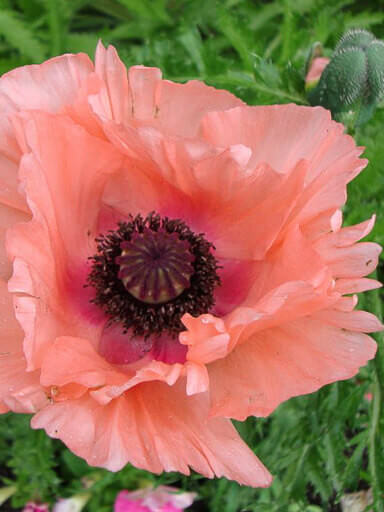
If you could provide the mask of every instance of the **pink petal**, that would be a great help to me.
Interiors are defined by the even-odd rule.
[[[181,344],[178,339],[167,335],[155,338],[153,348],[150,354],[153,359],[169,364],[180,363],[184,363],[186,359],[186,347]]]
[[[312,179],[323,172],[332,163],[355,148],[353,139],[347,136],[342,136],[343,126],[332,121],[328,111],[320,107],[303,107],[292,104],[282,105],[263,106],[251,107],[247,106],[235,108],[222,112],[213,112],[206,115],[202,121],[202,127],[204,136],[211,144],[223,147],[229,147],[235,144],[242,144],[252,149],[252,160],[254,164],[261,162],[268,162],[270,166],[282,173],[287,173],[293,168],[299,160],[304,159],[311,163],[311,175]]]
[[[185,314],[182,318],[183,323],[186,327],[188,331],[183,331],[180,335],[180,342],[188,346],[187,360],[197,361],[205,363],[208,363],[225,356],[228,350],[228,345],[230,337],[226,330],[224,321],[209,314],[200,315],[197,319],[188,314]]]
[[[317,318],[322,319],[331,325],[346,329],[353,331],[364,332],[368,333],[382,331],[384,328],[383,324],[373,314],[363,311],[347,311],[349,312],[333,310],[322,310],[317,313]]]
[[[179,335],[180,342],[188,347],[186,358],[185,372],[187,379],[186,395],[191,395],[207,391],[209,387],[209,373],[205,365],[217,359],[225,357],[230,349],[231,336],[227,331],[224,323],[221,319],[209,314],[200,315],[197,319],[188,314],[185,314],[182,318],[183,324],[188,328]]]
[[[140,385],[107,406],[100,406],[91,399],[84,398],[77,401],[59,403],[47,407],[33,417],[32,424],[33,428],[45,428],[50,436],[62,439],[67,446],[78,455],[85,458],[89,464],[105,467],[115,472],[129,462],[138,467],[157,473],[163,470],[189,474],[189,467],[211,478],[215,475],[235,479],[241,484],[255,486],[268,486],[271,482],[271,477],[259,461],[240,439],[234,428],[228,420],[217,418],[208,418],[208,396],[200,395],[186,398],[183,384],[171,387],[161,383]]]
[[[127,375],[118,371],[119,370],[109,364],[97,353],[92,345],[88,340],[79,338],[73,338],[64,336],[56,339],[50,346],[46,353],[42,364],[41,373],[41,382],[47,386],[52,385],[61,386],[71,383],[77,383],[89,388],[98,387],[108,384],[123,384],[127,379]]]
[[[99,331],[79,317],[79,310],[75,313],[73,308],[78,305],[78,293],[81,289],[88,304],[88,292],[82,288],[83,280],[79,289],[72,285],[85,277],[83,268],[88,256],[95,251],[94,237],[98,234],[97,227],[102,190],[107,176],[121,166],[122,159],[109,144],[93,137],[64,117],[34,112],[23,116],[26,141],[31,152],[23,157],[20,172],[21,178],[28,195],[29,204],[34,216],[32,222],[16,225],[9,233],[7,247],[9,254],[19,262],[14,268],[14,274],[10,282],[10,291],[27,295],[17,298],[17,316],[26,333],[25,350],[29,370],[40,366],[45,350],[57,336],[66,335],[88,337],[91,328],[94,337]]]
[[[178,84],[162,79],[160,70],[156,68],[149,68],[142,66],[133,66],[127,70],[119,58],[115,49],[109,46],[106,50],[100,42],[96,52],[96,72],[103,79],[104,84],[100,92],[90,98],[90,102],[95,112],[102,121],[112,120],[117,123],[123,123],[128,125],[129,121],[133,124],[138,121],[159,128],[163,133],[189,137],[197,134],[201,118],[209,111],[219,111],[241,105],[242,101],[226,91],[220,91],[197,81],[191,81],[185,84]]]
[[[252,261],[228,259],[218,259],[219,268],[218,274],[222,283],[214,290],[215,304],[211,312],[216,316],[224,316],[230,313],[236,307],[241,305],[246,299],[250,291],[254,277],[257,273],[259,266]]]
[[[164,486],[160,486],[155,489],[151,488],[146,488],[131,492],[125,491],[121,491],[118,495],[114,507],[114,512],[123,512],[136,511],[141,512],[141,510],[152,512],[180,512],[192,504],[196,494],[189,492],[181,492],[176,488]]]
[[[300,281],[303,285],[320,289],[319,291],[329,289],[332,283],[333,276],[324,262],[308,240],[304,237],[299,227],[295,226],[289,230],[281,243],[273,250],[268,255],[256,268],[254,273],[253,284],[242,306],[249,306],[253,307],[258,301],[278,287],[292,282],[296,282]]]
[[[76,98],[78,89],[87,77],[93,70],[93,65],[89,58],[86,54],[68,55],[53,58],[39,65],[33,65],[20,67],[3,75],[0,81],[0,94],[5,96],[14,106],[16,110],[43,110],[47,112],[58,112],[64,105],[69,104]]]
[[[288,174],[303,158],[308,164],[308,171],[306,179],[306,188],[291,215],[291,222],[311,223],[322,213],[326,212],[329,220],[337,209],[346,201],[346,185],[368,162],[358,159],[362,149],[356,147],[352,138],[343,134],[343,126],[332,121],[328,112],[320,107],[301,107],[294,105],[273,105],[275,106],[240,107],[222,112],[213,112],[206,115],[202,121],[202,129],[204,137],[211,144],[227,148],[239,143],[253,150],[249,165],[254,166],[262,162],[266,162],[280,173]],[[312,225],[310,230],[312,235],[316,225]]]
[[[12,207],[27,211],[25,200],[18,191],[17,176],[17,164],[21,155],[9,119],[9,115],[18,111],[36,109],[51,112],[60,111],[66,105],[74,101],[82,84],[93,69],[93,64],[85,54],[66,55],[48,60],[40,65],[34,65],[21,67],[3,75],[0,80],[0,106],[2,113],[0,124],[0,153],[1,167],[0,182],[1,186],[0,201]]]
[[[275,328],[262,331],[254,335],[245,343],[239,346],[226,358],[217,361],[210,366],[210,385],[213,414],[231,417],[242,420],[250,415],[265,416],[269,414],[282,402],[290,397],[315,391],[324,385],[335,381],[349,378],[355,375],[360,367],[375,355],[376,345],[370,337],[361,333],[348,331],[325,322],[321,316],[313,316],[300,319]]]
[[[41,370],[41,383],[46,386],[55,386],[55,400],[62,400],[64,395],[68,393],[68,385],[76,384],[82,387],[92,389],[91,394],[99,403],[106,404],[126,391],[142,382],[146,382],[154,380],[166,382],[171,387],[180,376],[182,367],[180,364],[169,365],[159,361],[152,361],[148,358],[143,359],[134,364],[117,366],[111,364],[101,357],[90,342],[85,339],[64,336],[56,339],[46,351]],[[78,391],[77,387],[73,389],[74,393]]]
[[[12,270],[12,265],[8,257],[6,250],[5,243],[6,233],[7,229],[11,228],[16,224],[20,222],[25,222],[29,220],[29,216],[18,209],[12,208],[1,203],[0,200],[0,277],[7,280],[11,276]]]
[[[320,167],[318,163],[314,163],[310,166],[309,175],[315,170],[316,174],[311,181],[307,184],[306,188],[291,215],[290,222],[302,224],[304,229],[310,234],[311,238],[315,238],[317,229],[314,233],[318,217],[321,215],[328,217],[330,226],[335,211],[343,205],[346,201],[347,196],[346,185],[361,172],[363,168],[367,165],[368,161],[363,159],[358,158],[361,152],[359,148],[353,147],[349,149],[347,145],[346,150],[350,151],[341,157],[335,158],[334,162],[328,163],[326,168]],[[342,135],[336,132],[333,137],[334,141],[334,145],[341,142]],[[322,169],[319,173],[318,166]]]
[[[114,324],[110,325],[106,324],[101,334],[98,349],[101,356],[107,361],[112,364],[130,364],[140,360],[149,352],[150,352],[153,346],[153,337],[146,339],[143,337],[133,337],[131,332],[124,333],[121,324]]]
[[[318,251],[335,277],[340,278],[358,278],[370,274],[376,267],[378,262],[378,258],[382,250],[378,244],[367,242],[362,242],[349,247],[334,247],[330,246],[326,248],[318,248]]]
[[[215,237],[215,246],[220,257],[242,259],[262,259],[278,236],[281,229],[302,190],[307,168],[306,162],[300,161],[290,175],[288,175],[282,182],[280,186],[273,195],[267,196],[264,200],[249,211],[241,212],[240,216],[233,216],[230,208],[216,214],[217,230]],[[249,228],[252,224],[252,236],[249,236]],[[237,200],[241,202],[241,195]]]
[[[114,512],[151,512],[151,509],[140,502],[140,500],[131,500],[129,497],[130,493],[127,491],[121,491],[118,495],[115,502],[114,507]]]
[[[30,413],[35,412],[48,403],[47,397],[39,381],[39,372],[26,372],[26,363],[22,348],[23,334],[14,314],[12,297],[8,292],[6,283],[0,279],[0,301],[1,317],[6,320],[0,323],[0,399],[7,409],[11,409],[16,412]],[[6,412],[5,408],[0,412]]]
[[[223,111],[244,104],[241,100],[237,98],[227,91],[216,89],[198,81],[190,81],[184,84],[179,84],[165,80],[163,80],[158,88],[156,97],[157,115],[161,128],[165,133],[174,134],[187,137],[197,135],[201,119],[207,112],[216,111]],[[180,117],[180,112],[184,113]]]
[[[112,400],[120,396],[132,388],[144,382],[158,381],[163,382],[172,387],[182,374],[183,366],[179,364],[168,365],[159,361],[148,361],[148,359],[138,362],[135,373],[135,366],[130,365],[127,369],[130,372],[122,385],[108,385],[90,392],[91,396],[101,404],[107,404]]]
[[[95,60],[95,70],[97,75],[101,78],[102,84],[101,90],[95,95],[90,97],[90,102],[95,112],[101,117],[114,120],[118,123],[124,122],[131,114],[132,110],[132,106],[129,95],[129,88],[126,68],[119,58],[114,47],[109,46],[107,51],[99,40],[96,51]]]
[[[379,288],[383,285],[378,281],[372,279],[362,278],[360,279],[337,279],[335,285],[335,290],[343,294],[356,293]]]
[[[26,372],[26,362],[22,353],[15,354],[9,353],[0,355],[0,370],[1,374],[0,385],[0,398],[10,411],[21,413],[33,413],[41,409],[48,404],[48,396],[44,389],[39,383],[39,371],[31,372]]]
[[[25,199],[19,191],[19,185],[17,177],[18,167],[14,161],[6,157],[4,149],[2,152],[0,147],[0,203],[18,210],[26,215],[28,212],[28,208]],[[1,120],[0,123],[0,135],[1,133]],[[12,142],[16,145],[16,139]],[[17,150],[19,152],[18,147]]]

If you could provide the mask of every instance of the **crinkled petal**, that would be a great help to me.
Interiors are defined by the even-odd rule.
[[[343,126],[331,120],[329,112],[320,107],[302,107],[291,104],[253,107],[239,107],[222,112],[210,112],[202,119],[202,132],[205,139],[211,144],[227,148],[239,143],[248,147],[252,150],[250,165],[256,165],[262,162],[266,162],[280,173],[288,174],[302,158],[309,164],[304,190],[299,200],[290,214],[290,223],[301,223],[312,237],[321,232],[328,219],[328,225],[332,216],[346,200],[346,184],[360,172],[367,162],[358,158],[362,149],[356,147],[352,137],[343,134]]]
[[[245,485],[266,487],[271,484],[271,476],[251,451],[240,439],[235,429],[228,420],[221,418],[208,418],[209,405],[207,396],[203,394],[190,397],[185,397],[185,384],[181,383],[171,387],[157,382],[142,384],[106,406],[101,406],[89,398],[83,398],[77,401],[63,402],[49,406],[35,415],[32,421],[33,428],[45,428],[50,436],[61,439],[76,454],[86,459],[89,464],[105,467],[113,471],[118,471],[129,462],[138,467],[158,473],[164,470],[189,474],[191,468],[210,478],[214,476],[224,476]]]
[[[72,383],[80,384],[88,388],[96,388],[107,384],[121,385],[127,380],[128,376],[123,372],[119,372],[117,368],[107,363],[96,351],[91,343],[85,339],[64,336],[56,339],[50,346],[45,355],[41,369],[41,383],[47,386],[51,385],[60,386]]]
[[[24,199],[18,190],[17,175],[17,164],[21,155],[9,117],[13,113],[24,110],[42,110],[48,112],[57,112],[74,101],[82,84],[93,70],[93,65],[87,55],[83,54],[76,55],[65,55],[51,59],[39,65],[31,65],[18,68],[3,75],[0,80],[0,105],[2,114],[0,121],[0,159],[1,163],[0,182],[0,201],[3,203],[27,212],[27,206]]]
[[[90,317],[90,322],[84,321],[88,313],[89,292],[83,288],[87,271],[87,257],[95,251],[95,237],[98,233],[98,219],[100,211],[102,190],[107,177],[122,165],[122,157],[109,144],[89,135],[84,129],[75,125],[67,118],[38,112],[23,115],[25,141],[30,152],[24,155],[21,163],[20,176],[28,197],[28,202],[34,218],[30,223],[17,224],[13,229],[8,231],[7,249],[11,257],[15,259],[13,276],[10,282],[10,291],[25,295],[17,298],[17,317],[26,334],[24,345],[29,369],[38,368],[41,364],[45,349],[59,335],[89,336],[92,329],[93,338],[98,335]],[[79,314],[80,296],[86,307],[83,315]]]
[[[375,220],[375,215],[369,220],[354,226],[346,227],[333,232],[328,233],[319,238],[313,245],[314,248],[328,266],[334,277],[338,278],[336,282],[336,288],[338,282],[344,283],[344,289],[347,282],[355,283],[359,282],[358,287],[366,287],[368,280],[360,280],[358,279],[371,273],[376,267],[378,263],[378,258],[382,249],[378,244],[367,242],[355,243],[364,237],[372,230]],[[368,289],[376,288],[371,281]]]
[[[242,305],[252,307],[268,294],[278,287],[293,282],[300,281],[302,284],[315,289],[326,291],[332,286],[333,281],[333,277],[326,264],[318,253],[304,236],[298,226],[294,226],[287,232],[282,243],[269,252],[268,256],[256,267],[249,292]]]
[[[369,242],[363,242],[347,247],[338,247],[329,245],[327,248],[318,248],[318,251],[332,273],[337,278],[350,278],[354,279],[368,275],[377,267],[378,259],[382,249],[378,244]]]
[[[325,384],[355,376],[359,368],[375,355],[377,345],[369,336],[360,332],[352,332],[328,323],[320,316],[313,315],[290,322],[278,327],[261,331],[251,336],[247,342],[237,346],[225,359],[221,359],[211,364],[209,370],[212,413],[218,416],[225,416],[243,420],[250,415],[267,416],[282,402],[291,397],[315,391]]]
[[[197,319],[188,314],[184,314],[182,320],[187,330],[180,333],[179,338],[181,343],[187,346],[188,350],[186,356],[185,372],[187,379],[187,386],[186,390],[188,395],[205,392],[209,387],[209,373],[206,365],[216,359],[225,357],[229,350],[229,345],[231,340],[231,336],[227,331],[224,323],[221,319],[209,314],[200,315]]]
[[[0,203],[18,210],[28,215],[28,207],[25,200],[19,190],[18,175],[18,167],[16,163],[12,161],[2,154],[0,148]],[[1,125],[0,127],[0,135],[1,133]]]
[[[116,365],[110,364],[99,354],[88,340],[66,336],[62,336],[56,339],[46,351],[41,370],[41,383],[46,386],[55,386],[57,390],[55,399],[60,399],[61,389],[70,384],[77,384],[92,390],[91,394],[100,404],[106,404],[129,389],[141,383],[156,380],[165,382],[170,386],[174,384],[181,375],[182,365],[178,364],[171,365],[158,361],[153,361],[144,358],[135,365]]]
[[[3,204],[0,204],[0,278],[7,280],[11,276],[12,272],[12,265],[10,260],[7,255],[5,241],[6,235],[6,231],[11,228],[16,224],[22,222],[26,222],[30,217],[29,215],[17,209],[7,206]]]
[[[174,385],[182,374],[183,366],[180,364],[174,364],[170,365],[159,361],[146,361],[144,360],[142,365],[131,378],[125,380],[125,383],[121,385],[109,385],[91,392],[91,396],[100,403],[105,405],[115,398],[120,396],[127,391],[136,386],[145,382],[155,381],[166,382],[170,387]]]
[[[353,293],[357,293],[375,289],[379,288],[383,285],[379,281],[372,279],[363,278],[359,279],[337,279],[335,285],[335,291],[344,294]]]
[[[76,55],[68,54],[50,59],[39,65],[31,65],[18,68],[3,75],[0,80],[0,95],[7,98],[17,111],[28,110],[40,110],[48,112],[59,112],[66,104],[70,104],[77,96],[77,91],[87,77],[93,70],[93,64],[86,54],[81,53]]]
[[[315,177],[323,173],[327,167],[343,155],[348,154],[356,147],[351,137],[342,135],[344,129],[342,125],[332,121],[329,112],[321,107],[303,107],[292,104],[251,107],[247,106],[234,108],[223,112],[208,112],[202,121],[202,129],[205,139],[215,146],[226,147],[236,144],[242,144],[252,149],[252,159],[254,163],[266,162],[279,172],[286,173],[293,169],[300,159],[304,159],[311,164],[307,182],[311,182]]]
[[[0,400],[4,405],[4,409],[0,412],[5,412],[10,409],[16,412],[28,413],[35,412],[48,403],[47,397],[39,381],[39,372],[26,372],[26,361],[22,349],[23,334],[14,314],[12,296],[8,293],[6,281],[0,280],[0,304],[2,321],[0,323]]]
[[[219,257],[251,260],[263,258],[278,236],[289,214],[302,190],[307,169],[307,165],[304,161],[300,161],[292,172],[283,181],[274,194],[268,196],[259,204],[250,210],[243,212],[239,215],[233,215],[231,208],[217,213],[216,217],[217,229],[215,236],[215,245]],[[248,230],[252,225],[252,235]],[[242,201],[240,196],[237,201]]]
[[[176,135],[180,137],[188,137],[197,135],[201,118],[209,111],[219,111],[241,105],[244,103],[227,91],[214,89],[199,81],[191,81],[184,84],[179,84],[163,80],[160,69],[141,66],[133,66],[127,71],[124,65],[119,58],[115,49],[110,46],[106,49],[100,42],[96,52],[96,72],[102,78],[104,85],[99,93],[90,97],[90,104],[102,121],[113,121],[118,124],[134,124],[138,122],[152,125],[168,135]]]
[[[330,310],[325,309],[317,313],[317,318],[322,319],[329,324],[348,330],[368,333],[382,331],[384,327],[377,317],[370,313],[363,311],[340,311],[336,309]]]

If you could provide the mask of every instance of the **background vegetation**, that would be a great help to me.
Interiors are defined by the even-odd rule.
[[[142,64],[161,67],[166,78],[177,81],[199,78],[217,87],[229,89],[250,104],[264,104],[294,102],[304,105],[307,101],[304,91],[305,64],[311,45],[320,40],[329,56],[341,34],[353,27],[370,29],[377,37],[384,39],[384,4],[379,0],[273,0],[20,0],[0,0],[0,73],[21,65],[40,62],[61,53],[83,51],[93,56],[97,39],[115,45],[127,65]],[[174,485],[197,492],[200,498],[190,509],[195,511],[230,512],[243,511],[290,512],[341,511],[340,500],[345,493],[372,488],[375,500],[374,510],[384,512],[384,431],[382,405],[384,394],[384,361],[382,341],[378,338],[381,345],[378,357],[353,380],[330,385],[315,394],[293,399],[281,406],[266,420],[251,419],[236,424],[241,434],[275,476],[273,487],[263,490],[245,488],[224,479],[207,480],[195,474],[188,478],[173,473],[157,477],[129,466],[117,474],[90,467],[72,454],[58,441],[50,440],[43,431],[31,431],[27,415],[5,415],[0,418],[0,471],[4,484],[15,484],[18,488],[9,505],[2,505],[3,511],[21,508],[31,498],[53,503],[60,496],[69,496],[88,487],[91,494],[86,510],[90,512],[110,512],[117,492],[123,488],[133,489],[147,481]],[[345,211],[347,223],[361,222],[376,211],[378,220],[370,239],[384,243],[384,108],[379,108],[372,120],[355,134],[358,144],[365,146],[370,165],[349,187],[349,201]],[[380,291],[366,293],[362,306],[381,315]],[[373,394],[373,401],[364,398],[368,392]],[[379,278],[384,276],[380,267]]]

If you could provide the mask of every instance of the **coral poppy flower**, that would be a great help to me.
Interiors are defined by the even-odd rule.
[[[44,429],[90,463],[117,471],[127,463],[155,472],[176,470],[188,474],[190,467],[208,477],[223,475],[246,485],[268,486],[272,479],[267,471],[238,435],[229,419],[268,415],[286,398],[314,391],[327,383],[352,377],[375,353],[375,343],[366,333],[382,327],[372,314],[355,310],[355,293],[380,286],[376,281],[364,277],[375,269],[380,249],[375,243],[356,243],[372,229],[373,219],[353,227],[341,228],[341,208],[346,198],[346,186],[368,162],[358,158],[362,151],[324,109],[291,105],[248,107],[228,92],[217,90],[195,80],[181,85],[162,79],[159,69],[134,66],[127,71],[113,49],[98,45],[95,67],[85,54],[60,56],[37,66],[26,66],[4,75],[0,81],[1,226],[4,241],[1,246],[2,303],[0,385],[2,411],[33,412],[32,427]]]
[[[155,489],[149,488],[131,492],[127,491],[121,491],[117,497],[114,506],[114,512],[181,512],[192,504],[196,494],[188,492],[180,493],[178,489],[165,486],[160,486]]]

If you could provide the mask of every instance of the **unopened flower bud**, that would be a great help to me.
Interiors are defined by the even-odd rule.
[[[312,105],[320,105],[331,110],[333,117],[348,110],[358,111],[357,124],[361,124],[365,122],[372,116],[376,106],[384,92],[384,43],[376,39],[373,34],[363,30],[353,30],[346,33],[337,45],[329,63],[324,69],[317,86],[309,90],[309,99]]]

